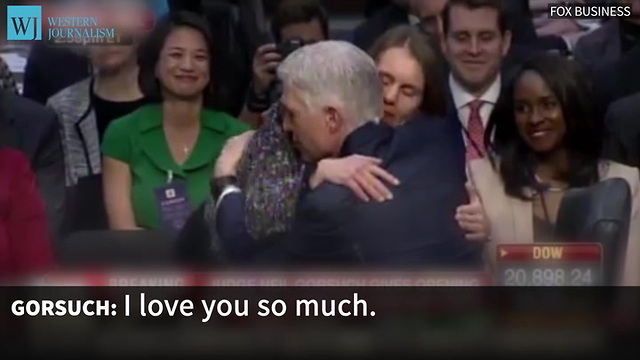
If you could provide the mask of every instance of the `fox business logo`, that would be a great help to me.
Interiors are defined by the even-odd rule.
[[[576,19],[596,19],[614,17],[632,17],[632,5],[600,4],[580,4],[574,3],[572,4],[550,4],[548,10],[548,18],[553,19],[569,18]]]

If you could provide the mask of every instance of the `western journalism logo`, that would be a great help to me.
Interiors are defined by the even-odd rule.
[[[42,6],[29,6],[23,5],[21,6],[7,6],[7,40],[42,40]]]

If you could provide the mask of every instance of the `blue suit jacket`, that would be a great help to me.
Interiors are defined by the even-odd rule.
[[[383,166],[400,180],[401,184],[393,189],[394,200],[384,203],[366,203],[357,199],[348,188],[326,183],[311,191],[306,191],[301,195],[291,233],[273,242],[269,248],[256,249],[253,241],[242,229],[242,194],[227,196],[219,206],[218,219],[218,230],[227,254],[239,260],[277,265],[286,264],[364,264],[376,266],[465,267],[481,265],[481,247],[466,240],[454,219],[456,208],[468,201],[464,186],[465,180],[464,162],[458,160],[464,156],[464,148],[459,145],[460,137],[448,120],[420,117],[397,129],[375,124],[365,125],[350,135],[343,146],[342,156],[358,154],[383,158]]]

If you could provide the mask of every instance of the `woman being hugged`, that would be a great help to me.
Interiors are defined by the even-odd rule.
[[[213,110],[221,105],[218,99],[224,93],[216,87],[216,77],[219,72],[216,60],[217,55],[207,22],[196,14],[181,11],[160,23],[141,48],[140,59],[142,90],[153,104],[141,108],[129,115],[115,121],[108,127],[103,144],[104,166],[104,193],[110,228],[115,230],[154,229],[179,230],[193,209],[201,204],[209,194],[209,181],[218,156],[227,139],[248,130],[248,126],[224,113]]]

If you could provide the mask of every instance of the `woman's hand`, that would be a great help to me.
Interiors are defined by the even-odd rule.
[[[490,225],[485,213],[479,197],[475,188],[467,182],[466,187],[469,197],[469,203],[458,207],[456,213],[455,218],[459,225],[465,231],[465,236],[468,240],[479,241],[485,241],[489,239],[490,233]]]
[[[247,144],[252,137],[255,131],[248,131],[228,139],[216,162],[214,177],[234,176],[236,173],[236,169],[245,149]]]
[[[310,181],[310,185],[313,189],[326,181],[339,185],[345,186],[352,190],[360,199],[367,202],[373,200],[380,202],[392,200],[393,196],[391,191],[389,190],[388,185],[399,185],[399,180],[385,170],[380,167],[381,160],[376,158],[358,155],[354,155],[343,158],[337,159],[326,159],[319,162],[317,168]]]

